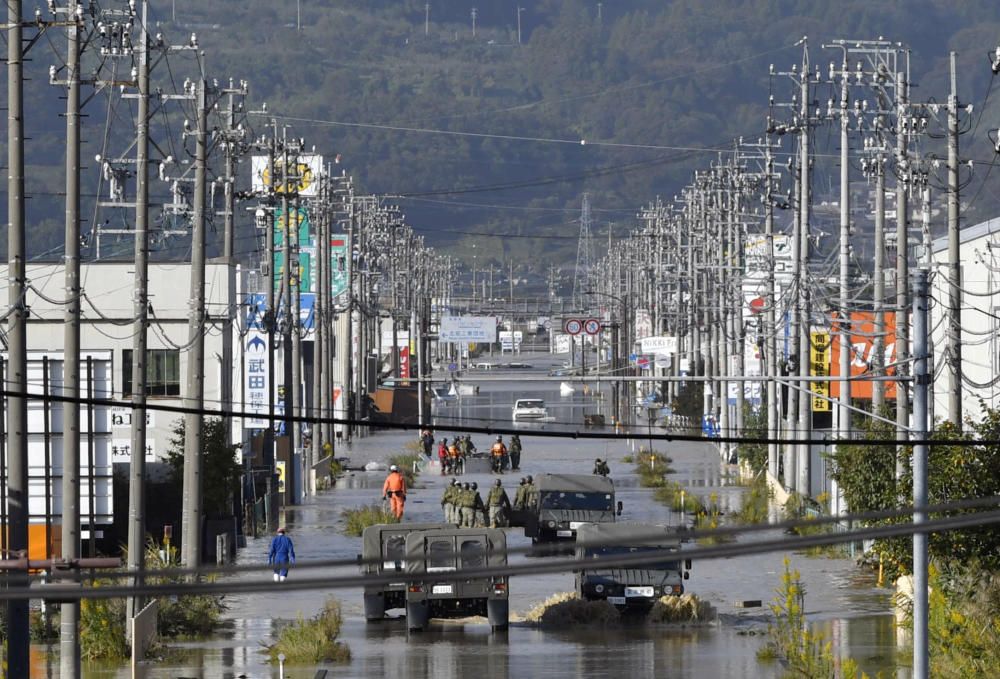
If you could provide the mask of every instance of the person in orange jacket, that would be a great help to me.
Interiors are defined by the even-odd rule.
[[[389,499],[391,510],[396,519],[401,521],[402,519],[406,497],[406,483],[404,477],[396,465],[391,465],[389,474],[385,480],[383,487],[383,496]]]

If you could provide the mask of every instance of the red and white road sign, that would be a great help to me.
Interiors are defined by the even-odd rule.
[[[601,328],[601,322],[597,319],[592,318],[586,320],[583,325],[583,328],[586,333],[590,335],[595,335],[599,333]]]
[[[567,319],[564,324],[564,329],[567,334],[572,335],[579,335],[583,330],[583,323],[578,319]]]

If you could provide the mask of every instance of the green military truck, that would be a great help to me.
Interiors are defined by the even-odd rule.
[[[571,540],[575,539],[577,528],[584,523],[603,523],[614,522],[621,509],[615,505],[615,490],[612,481],[607,477],[591,475],[541,474],[534,478],[535,490],[529,498],[526,509],[519,518],[523,521],[525,537],[531,537],[534,543]]]
[[[449,527],[413,532],[406,536],[406,590],[405,594],[407,626],[408,630],[423,630],[431,618],[457,618],[471,616],[485,616],[494,630],[507,629],[509,610],[508,578],[504,576],[471,577],[463,574],[466,570],[504,567],[507,562],[505,533],[502,529]]]
[[[448,525],[439,523],[407,523],[403,524],[377,524],[365,528],[362,535],[362,554],[358,556],[362,564],[362,573],[366,575],[379,575],[399,573],[398,581],[387,584],[364,585],[364,607],[366,620],[370,622],[382,620],[387,610],[405,608],[405,582],[406,558],[405,541],[410,532],[441,528]]]
[[[668,595],[681,595],[684,591],[683,581],[689,578],[690,560],[681,561],[680,539],[673,527],[634,523],[598,524],[583,524],[577,528],[575,551],[576,559],[583,565],[576,575],[576,589],[580,597],[586,600],[606,600],[622,611],[648,611],[660,597]],[[632,567],[601,567],[602,560],[644,553],[662,553],[662,561],[659,557],[653,562]]]

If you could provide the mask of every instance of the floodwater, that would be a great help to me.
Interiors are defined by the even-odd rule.
[[[694,563],[686,589],[718,608],[719,621],[711,626],[686,628],[633,624],[614,629],[571,628],[546,631],[514,623],[506,633],[493,634],[485,621],[435,622],[425,632],[408,635],[402,618],[371,624],[364,621],[360,588],[323,592],[284,591],[277,585],[269,592],[227,597],[229,628],[212,640],[170,644],[183,651],[183,659],[148,666],[145,677],[278,677],[278,669],[267,664],[260,650],[274,638],[283,621],[314,615],[330,595],[340,601],[345,619],[341,637],[353,654],[349,664],[286,669],[285,677],[316,677],[316,669],[326,669],[329,677],[388,676],[413,679],[644,676],[689,677],[781,677],[780,665],[758,662],[756,655],[767,639],[768,608],[788,556],[803,577],[806,615],[832,642],[837,655],[855,658],[866,672],[905,679],[906,650],[898,647],[888,591],[880,589],[848,559],[773,553]],[[677,524],[687,519],[654,502],[622,458],[646,441],[618,442],[531,437],[531,427],[582,429],[582,416],[600,409],[593,393],[560,396],[557,383],[518,382],[516,373],[509,380],[484,382],[479,394],[434,406],[439,423],[510,426],[510,409],[516,397],[544,397],[552,422],[524,425],[521,472],[502,477],[511,497],[521,475],[544,472],[589,473],[597,456],[609,461],[625,520]],[[334,489],[284,512],[283,521],[294,541],[299,561],[352,558],[360,552],[360,539],[342,535],[340,513],[345,508],[379,501],[383,472],[350,472]],[[728,480],[716,450],[710,443],[657,443],[673,460],[674,478],[699,496],[715,495],[724,510],[738,508],[743,489]],[[574,589],[572,573],[512,577],[510,587],[512,620],[553,594]],[[406,521],[441,521],[439,501],[446,479],[439,475],[422,474],[406,505]],[[379,433],[356,441],[346,452],[354,469],[398,452],[414,433]],[[249,541],[238,557],[241,564],[265,563],[269,537]],[[86,678],[118,679],[130,676],[128,669],[88,667]],[[58,660],[39,662],[39,677],[58,677]],[[468,474],[465,478],[486,490],[496,477],[489,474]],[[529,546],[518,528],[507,533],[510,547]],[[737,602],[763,599],[764,608],[739,608]],[[549,356],[530,361],[541,370],[550,368]],[[472,438],[481,451],[491,443],[483,434]],[[452,438],[446,424],[440,425],[434,436]],[[245,580],[267,576],[243,574],[233,577]]]

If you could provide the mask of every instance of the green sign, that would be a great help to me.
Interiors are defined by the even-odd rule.
[[[299,263],[298,271],[292,271],[293,285],[298,277],[299,288],[301,292],[313,292],[312,247],[311,230],[307,210],[300,207],[297,212],[297,216],[292,218],[293,226],[298,225],[297,239],[293,238],[291,245],[293,250],[297,247]],[[276,291],[280,291],[281,283],[284,272],[284,237],[286,226],[284,215],[280,207],[275,212],[274,241],[274,285]]]

